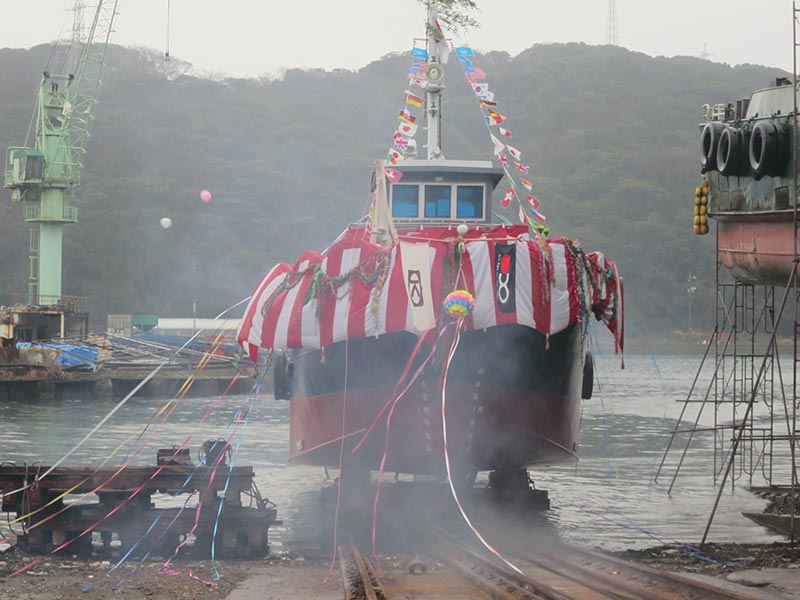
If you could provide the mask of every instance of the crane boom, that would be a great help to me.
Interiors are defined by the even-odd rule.
[[[32,239],[29,280],[29,302],[39,304],[57,304],[61,301],[63,225],[77,222],[77,208],[68,205],[67,197],[80,182],[80,176],[107,53],[120,0],[99,0],[89,32],[78,61],[75,74],[43,73],[31,122],[24,147],[10,147],[6,155],[4,187],[11,190],[11,201],[23,201],[24,221],[38,227],[38,239]]]

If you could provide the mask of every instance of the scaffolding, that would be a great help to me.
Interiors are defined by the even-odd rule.
[[[764,285],[736,281],[722,264],[718,231],[716,247],[716,325],[656,474],[656,481],[666,474],[667,459],[674,454],[668,492],[672,492],[691,446],[699,434],[713,433],[713,482],[719,489],[701,541],[701,548],[705,544],[724,489],[741,481],[752,487],[763,486],[781,492],[791,541],[795,542],[797,526],[795,522],[800,496],[796,460],[798,432],[797,415],[799,407],[798,372],[800,357],[800,291],[797,269],[800,258],[798,251],[798,97],[798,36],[800,11],[793,2],[793,110],[790,120],[793,141],[791,181],[793,192],[793,267],[784,286]],[[683,423],[693,414],[695,418],[688,428]]]

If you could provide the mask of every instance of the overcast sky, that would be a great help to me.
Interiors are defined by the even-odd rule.
[[[287,67],[357,69],[387,53],[410,49],[413,37],[423,35],[423,11],[415,0],[298,0],[280,3],[273,0],[171,0],[170,54],[192,63],[198,70],[240,76],[274,74]],[[615,0],[620,46],[651,55],[701,55],[705,49],[710,60],[737,64],[745,62],[792,69],[792,3],[787,0]],[[477,15],[481,26],[455,42],[467,43],[477,50],[505,50],[514,55],[536,43],[577,41],[601,45],[606,39],[608,0],[477,0],[481,10]],[[68,37],[72,21],[69,11],[75,0],[0,0],[0,47],[28,47],[58,39],[64,27]],[[121,0],[113,42],[128,46],[146,46],[163,52],[166,47],[167,0]]]

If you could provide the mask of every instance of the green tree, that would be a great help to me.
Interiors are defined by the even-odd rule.
[[[443,28],[447,29],[454,32],[462,32],[478,26],[477,20],[468,13],[478,10],[476,0],[417,0],[417,2],[428,8],[433,8]]]

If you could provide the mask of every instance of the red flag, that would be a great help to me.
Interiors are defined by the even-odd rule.
[[[513,185],[511,185],[508,190],[504,196],[501,200],[501,206],[506,209],[510,204],[514,197],[516,193],[516,191]]]
[[[395,184],[399,182],[403,174],[399,171],[386,167],[385,172],[387,178],[391,183]]]
[[[526,198],[534,209],[538,209],[540,205],[540,203],[538,199],[531,195],[526,195]]]
[[[505,129],[501,127],[498,127],[498,132],[502,135],[506,137],[511,137],[513,133],[509,130]]]

